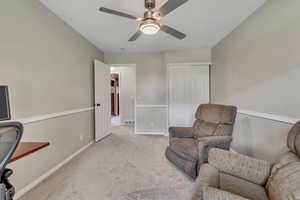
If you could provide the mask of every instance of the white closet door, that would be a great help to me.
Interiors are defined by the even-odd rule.
[[[209,103],[210,98],[209,89],[210,89],[209,82],[209,65],[200,65],[198,66],[169,66],[168,71],[169,103],[169,126],[192,126],[195,119],[195,114],[197,107],[201,104],[205,103]]]

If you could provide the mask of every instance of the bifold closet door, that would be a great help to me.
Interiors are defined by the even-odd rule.
[[[195,119],[195,113],[199,105],[205,103],[209,103],[210,97],[210,91],[209,69],[209,65],[189,66],[168,66],[168,77],[169,99],[169,126],[184,126],[191,127]]]

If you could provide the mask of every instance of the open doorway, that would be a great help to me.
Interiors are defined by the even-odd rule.
[[[119,84],[119,73],[113,72],[111,72],[111,114],[112,116],[111,121],[112,125],[117,126],[121,125],[119,109],[120,107],[120,97],[119,93],[120,89]]]
[[[111,65],[111,116],[112,114],[111,122],[112,126],[120,126],[125,125],[130,126],[134,126],[135,122],[135,109],[136,87],[136,70],[135,65]]]

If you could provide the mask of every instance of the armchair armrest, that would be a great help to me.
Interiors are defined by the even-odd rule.
[[[268,177],[269,177],[272,165],[266,161],[253,158],[236,153],[231,152],[218,149],[211,149],[209,152],[209,156],[208,160],[209,164],[222,172],[241,178],[253,183],[260,185],[264,185]]]
[[[207,186],[209,187],[203,187],[203,200],[248,200],[248,199],[232,193],[215,188],[211,187]]]
[[[231,140],[232,142],[232,137],[230,136],[210,136],[208,137],[202,137],[198,138],[198,142],[199,158],[198,164],[200,165],[207,162],[208,160],[208,153],[211,148],[217,148],[226,149],[226,150],[230,148]]]
[[[220,187],[219,186],[219,182],[220,182],[219,178],[220,176],[219,171],[210,165],[209,164],[205,164],[203,165],[202,165],[199,171],[199,174],[197,180],[196,178],[196,183],[193,190],[192,199],[190,200],[203,200],[203,187],[208,186],[216,188]]]
[[[193,133],[192,129],[193,131],[192,127],[170,127],[169,130],[169,137],[170,139],[175,138],[192,138],[194,137]]]

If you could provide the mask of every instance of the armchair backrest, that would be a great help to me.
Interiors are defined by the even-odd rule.
[[[290,131],[287,138],[287,145],[291,152],[288,152],[281,157],[278,162],[276,162],[272,169],[272,171],[266,186],[271,200],[279,200],[300,199],[300,121],[294,125]]]
[[[291,129],[288,135],[287,141],[287,145],[290,150],[299,157],[300,157],[300,121],[294,125]]]
[[[193,127],[193,131],[194,137],[199,138],[197,137],[218,136],[230,136],[232,135],[233,127],[235,122],[237,111],[237,107],[233,106],[214,104],[203,104],[198,107],[195,117],[196,117],[196,121],[194,123]]]

